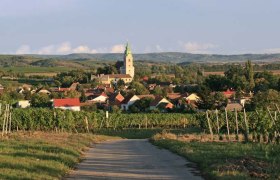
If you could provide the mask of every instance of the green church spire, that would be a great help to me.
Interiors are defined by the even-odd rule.
[[[125,55],[131,54],[131,50],[128,42],[127,42],[125,51]]]

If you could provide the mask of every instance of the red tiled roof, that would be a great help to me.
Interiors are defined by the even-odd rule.
[[[128,74],[109,74],[109,78],[133,78]]]
[[[76,106],[80,106],[80,102],[79,98],[66,98],[64,99],[54,99],[53,101],[54,107],[64,107],[62,106],[67,107]]]
[[[145,98],[150,98],[155,99],[155,96],[152,94],[149,94],[145,95],[137,95],[140,99]]]
[[[149,77],[147,76],[145,76],[143,77],[142,78],[143,81],[148,81],[149,79]]]
[[[183,96],[179,93],[168,93],[167,96],[168,98],[174,100],[172,99],[177,99],[182,97]]]
[[[106,88],[105,91],[109,93],[113,93],[114,92],[114,88]]]
[[[224,91],[223,94],[226,95],[231,95],[235,93],[235,91],[227,90],[228,91]]]
[[[168,103],[165,107],[167,110],[167,108],[172,109],[174,105],[172,103]]]

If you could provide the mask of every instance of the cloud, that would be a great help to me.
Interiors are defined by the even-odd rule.
[[[58,45],[56,52],[57,50],[57,53],[61,54],[70,53],[72,48],[71,49],[71,44],[69,42],[66,42],[62,43],[59,47]]]
[[[123,53],[125,49],[124,45],[120,44],[118,44],[114,45],[109,48],[108,47],[90,48],[89,46],[85,45],[79,45],[73,48],[70,42],[62,42],[64,43],[57,44],[53,44],[37,49],[33,49],[28,45],[23,45],[19,47],[16,51],[16,54],[61,54],[80,53],[104,53],[108,52],[113,53]]]
[[[156,45],[156,51],[161,52],[163,51],[160,45]]]
[[[90,53],[96,54],[94,53],[99,53],[99,51],[95,49],[92,49]]]
[[[188,43],[183,43],[183,47],[184,51],[187,51],[189,53],[212,53],[209,50],[213,49],[219,46],[216,45],[211,43],[204,43],[190,42],[186,42]]]
[[[53,54],[55,51],[55,46],[54,45],[51,45],[44,47],[40,49],[37,51],[35,51],[35,54]]]
[[[84,45],[80,45],[82,46],[79,46],[74,49],[73,50],[74,53],[90,53],[91,51],[91,50],[88,46]]]
[[[20,46],[16,51],[16,54],[30,54],[30,51],[31,49],[29,45],[24,45]]]
[[[272,48],[268,49],[265,49],[264,52],[267,53],[280,53],[280,48]]]
[[[110,52],[113,53],[122,53],[126,50],[125,49],[124,45],[120,44],[116,44],[118,45],[115,45],[112,47]]]

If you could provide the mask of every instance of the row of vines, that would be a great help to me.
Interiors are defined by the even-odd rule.
[[[27,109],[13,109],[11,115],[11,130],[29,130],[33,131],[37,130],[48,131],[65,131],[80,132],[93,131],[97,129],[106,128],[118,129],[127,128],[179,128],[196,127],[208,133],[220,135],[223,134],[246,134],[250,134],[254,140],[259,141],[261,137],[267,141],[274,141],[279,140],[280,120],[280,114],[277,110],[272,112],[261,110],[254,112],[246,112],[214,111],[209,111],[206,113],[187,114],[175,113],[140,113],[136,114],[110,113],[107,118],[105,113],[87,112],[80,111],[82,112],[65,111],[57,109],[35,108],[31,108]],[[2,127],[4,116],[3,110],[2,112],[0,122],[0,127]]]
[[[228,139],[232,134],[235,134],[236,140],[239,140],[239,135],[243,133],[245,141],[266,142],[275,142],[279,143],[280,139],[280,133],[279,135],[280,127],[280,114],[278,110],[274,111],[264,110],[260,110],[252,112],[245,112],[245,110],[242,112],[236,112],[226,111],[222,112],[212,111],[207,111],[207,113],[199,114],[200,118],[197,117],[197,119],[200,119],[200,127],[204,129],[212,135],[215,134],[219,136],[226,135]]]
[[[190,114],[182,114],[178,113],[166,114],[155,114],[151,113],[143,114],[134,114],[110,113],[107,119],[105,113],[87,112],[83,112],[65,111],[57,109],[53,110],[44,108],[30,108],[28,109],[13,109],[12,114],[12,129],[25,130],[44,130],[42,131],[50,130],[75,131],[79,132],[90,131],[94,131],[95,129],[108,128],[118,129],[125,128],[182,128],[192,126],[197,126],[198,128],[199,124],[194,116]]]

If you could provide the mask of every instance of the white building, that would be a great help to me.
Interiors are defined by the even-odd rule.
[[[53,108],[57,108],[65,110],[80,111],[80,102],[79,98],[68,98],[64,99],[53,99]]]
[[[129,108],[129,106],[130,106],[136,102],[137,100],[141,100],[140,99],[138,96],[134,95],[133,96],[129,96],[125,98],[122,102],[121,107],[122,110],[126,110],[126,112]]]
[[[133,80],[135,70],[133,64],[133,57],[131,51],[131,50],[128,43],[127,42],[126,48],[124,54],[124,64],[120,69],[121,74],[129,74],[132,78]]]
[[[26,100],[20,100],[22,101],[18,101],[16,105],[17,108],[27,108],[31,106],[30,101]]]

